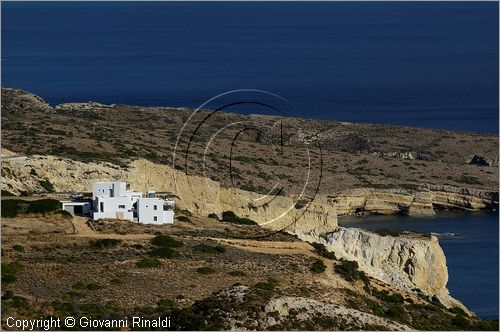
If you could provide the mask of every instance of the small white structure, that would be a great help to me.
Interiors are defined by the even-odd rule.
[[[142,223],[148,223],[157,224],[168,223],[169,219],[173,224],[173,218],[174,214],[173,210],[165,210],[163,209],[165,201],[159,198],[142,198],[138,200],[137,209],[138,220]]]
[[[125,182],[100,182],[93,185],[93,212],[92,216],[94,220],[106,218],[119,219],[134,221],[141,223],[162,224],[169,223],[173,223],[174,214],[171,202],[167,206],[164,200],[154,197],[154,192],[148,192],[148,197],[143,198],[141,192],[127,191]],[[168,210],[165,210],[165,204]]]
[[[70,214],[74,216],[76,214],[82,215],[86,215],[90,214],[91,210],[91,202],[85,201],[62,201],[62,209],[69,212]]]

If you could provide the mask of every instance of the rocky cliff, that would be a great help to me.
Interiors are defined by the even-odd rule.
[[[418,189],[422,191],[410,190],[405,191],[392,189],[376,189],[364,188],[347,191],[334,196],[329,196],[327,203],[336,207],[338,215],[349,215],[359,213],[390,214],[398,214],[418,216],[423,216],[434,215],[436,210],[453,210],[476,211],[483,210],[498,209],[498,192],[474,189],[461,188],[442,185],[444,186],[428,186]]]
[[[51,156],[38,156],[24,157],[8,156],[2,164],[3,188],[17,194],[23,192],[40,193],[46,191],[45,181],[49,181],[56,192],[91,191],[93,181],[127,180],[133,190],[173,191],[177,197],[177,207],[202,215],[231,210],[239,216],[255,220],[263,227],[273,230],[284,229],[305,241],[322,243],[339,257],[357,261],[361,269],[373,277],[395,286],[407,289],[417,288],[430,295],[437,295],[446,306],[462,306],[459,302],[450,297],[446,288],[448,277],[445,257],[436,237],[410,234],[395,237],[362,230],[337,227],[337,214],[347,214],[362,211],[377,213],[433,214],[436,207],[476,210],[490,207],[498,201],[497,193],[446,187],[430,187],[424,192],[407,193],[387,190],[361,189],[338,195],[334,197],[318,195],[312,203],[306,200],[297,205],[297,197],[277,196],[266,202],[259,194],[237,189],[221,187],[219,183],[205,178],[188,176],[168,166],[157,164],[141,159],[135,160],[125,169],[109,163],[87,163]]]
[[[338,227],[335,232],[320,234],[314,231],[298,234],[299,238],[307,241],[321,243],[338,257],[358,262],[361,269],[371,276],[392,285],[403,289],[414,290],[418,288],[422,292],[431,296],[436,295],[443,304],[448,307],[458,306],[466,309],[461,303],[450,296],[447,288],[448,274],[445,255],[439,244],[437,237],[411,233],[403,233],[398,236],[382,235],[369,231],[358,229]]]
[[[253,219],[267,229],[278,230],[285,228],[292,232],[296,229],[316,229],[322,232],[333,231],[337,226],[335,206],[326,204],[326,199],[322,196],[310,204],[298,205],[296,197],[280,196],[263,197],[258,194],[238,189],[221,187],[219,183],[206,178],[189,176],[168,166],[153,163],[143,159],[134,160],[126,169],[110,163],[87,163],[51,156],[12,157],[5,158],[2,166],[3,188],[16,194],[24,192],[35,193],[46,193],[46,181],[50,182],[56,192],[90,192],[95,181],[126,181],[132,190],[143,191],[151,190],[163,192],[174,192],[177,197],[176,203],[179,209],[186,209],[195,214],[204,215],[215,213],[220,216],[223,211],[234,211],[238,216]]]

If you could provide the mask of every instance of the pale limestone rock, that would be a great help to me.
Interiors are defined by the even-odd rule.
[[[467,189],[448,186],[429,185],[420,189],[421,191],[408,191],[393,189],[388,189],[384,190],[380,189],[362,188],[353,189],[333,196],[329,196],[327,203],[335,207],[338,215],[349,215],[354,214],[357,210],[364,211],[368,213],[385,214],[401,214],[426,216],[435,214],[434,209],[452,209],[472,211],[478,211],[483,209],[498,208],[498,192],[494,192],[476,189]]]
[[[291,311],[299,312],[295,319],[302,320],[310,319],[319,314],[323,316],[339,318],[344,320],[348,324],[354,324],[358,325],[363,324],[384,326],[390,330],[409,330],[409,327],[387,319],[346,307],[341,305],[333,304],[302,297],[295,297],[284,296],[271,299],[266,305],[264,309],[265,313],[278,313],[276,319],[268,320],[263,323],[260,327],[268,329],[274,325],[288,319]]]
[[[436,236],[426,236],[415,234],[404,234],[398,237],[388,236],[382,236],[366,230],[338,227],[336,231],[328,234],[320,234],[313,231],[297,235],[304,241],[323,243],[329,251],[334,252],[338,257],[358,262],[360,268],[369,275],[375,278],[397,287],[410,290],[417,288],[430,295],[436,295],[445,306],[460,306],[466,310],[463,304],[451,297],[446,287],[448,276],[445,256]]]
[[[141,159],[133,161],[128,169],[120,168],[110,163],[85,163],[52,156],[32,156],[26,158],[7,160],[2,164],[3,182],[4,188],[18,195],[22,190],[41,194],[44,190],[40,184],[40,180],[49,180],[57,192],[91,192],[93,182],[104,181],[126,181],[132,190],[145,192],[149,190],[174,192],[177,197],[176,204],[180,209],[187,209],[193,213],[206,216],[210,213],[216,213],[220,215],[222,211],[234,211],[238,216],[252,219],[266,228],[273,230],[279,230],[285,228],[292,233],[296,229],[317,229],[323,232],[333,231],[337,226],[336,208],[324,203],[325,197],[320,197],[307,208],[295,209],[296,198],[281,196],[276,197],[266,205],[265,200],[259,201],[261,195],[247,191],[231,188],[221,188],[219,183],[209,179],[195,176],[187,176],[183,173],[166,165],[155,164],[149,161]],[[37,175],[30,174],[33,168]],[[257,202],[252,207],[252,202]]]
[[[55,110],[58,111],[91,111],[97,109],[106,108],[110,108],[114,106],[115,105],[108,105],[96,102],[90,101],[89,102],[79,103],[65,103],[56,105]]]

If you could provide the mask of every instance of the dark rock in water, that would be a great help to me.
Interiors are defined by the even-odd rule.
[[[484,166],[492,166],[492,162],[488,159],[478,155],[471,155],[467,161],[466,163],[475,165]]]

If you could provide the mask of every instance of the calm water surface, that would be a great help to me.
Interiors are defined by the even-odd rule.
[[[439,241],[446,255],[449,277],[448,288],[452,296],[462,301],[468,308],[484,318],[498,318],[499,310],[498,300],[499,292],[499,215],[495,213],[439,213],[436,217],[422,218],[391,216],[341,217],[339,221],[341,226],[371,229],[390,229],[409,230],[427,233],[431,232],[438,233]]]
[[[498,133],[498,44],[498,2],[380,2],[274,3],[264,2],[210,3],[64,2],[37,3],[31,2],[2,2],[2,86],[24,88],[42,96],[52,104],[92,100],[108,103],[197,107],[209,98],[229,90],[247,88],[265,90],[278,94],[294,103],[299,108],[298,115],[304,117],[393,124]]]

